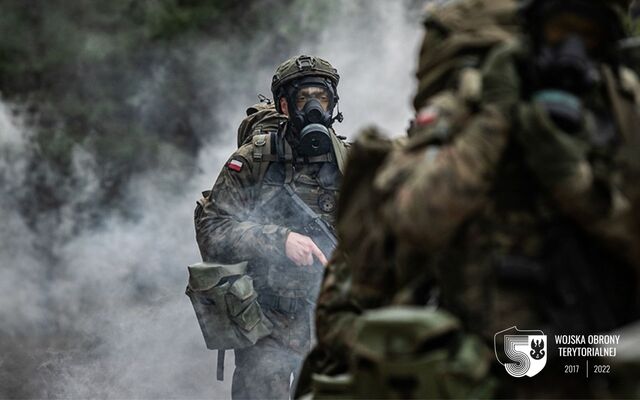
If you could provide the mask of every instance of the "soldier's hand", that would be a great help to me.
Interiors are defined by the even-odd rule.
[[[313,241],[311,238],[294,232],[290,232],[286,239],[285,246],[286,256],[298,266],[312,266],[314,261],[313,259],[314,255],[324,267],[328,262],[325,256]]]

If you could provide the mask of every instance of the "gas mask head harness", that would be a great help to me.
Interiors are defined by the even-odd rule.
[[[290,128],[296,137],[296,150],[301,156],[311,157],[326,154],[332,150],[331,134],[329,130],[335,120],[342,121],[342,114],[333,115],[339,99],[337,92],[337,86],[339,77],[335,69],[327,62],[317,57],[299,56],[288,60],[279,67],[273,79],[272,89],[277,109],[281,113],[279,99],[284,98],[287,104]]]

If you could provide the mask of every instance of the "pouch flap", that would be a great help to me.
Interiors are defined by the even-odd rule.
[[[262,314],[258,304],[254,302],[241,313],[241,314],[234,318],[239,327],[243,329],[246,332],[251,331],[262,319]]]
[[[235,264],[208,263],[204,262],[195,264],[188,266],[189,276],[189,288],[194,291],[200,291],[207,290],[217,285],[221,279],[229,276],[240,275],[245,275],[247,268],[247,261]]]
[[[253,288],[253,282],[251,278],[245,275],[235,281],[229,290],[229,292],[242,302],[250,298],[255,292]]]

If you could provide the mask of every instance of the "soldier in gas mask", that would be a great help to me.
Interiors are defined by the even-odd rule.
[[[353,161],[373,172],[367,188],[353,181],[353,167],[346,174],[339,219],[340,245],[350,252],[348,258],[335,257],[321,291],[318,309],[319,333],[319,362],[307,385],[317,394],[350,398],[545,398],[638,396],[637,392],[620,393],[611,385],[627,371],[617,370],[608,376],[566,375],[552,339],[554,334],[592,334],[616,329],[640,319],[640,129],[640,83],[619,52],[619,42],[627,37],[624,20],[629,1],[585,0],[535,0],[506,4],[491,0],[483,3],[517,13],[517,29],[502,37],[494,26],[482,30],[500,41],[492,43],[486,56],[474,57],[473,48],[455,52],[464,40],[478,48],[480,35],[469,35],[464,11],[477,13],[467,19],[472,22],[509,20],[504,13],[481,15],[481,1],[451,2],[462,7],[429,24],[424,46],[418,70],[419,84],[415,101],[417,116],[406,145],[384,151],[371,132],[366,136],[376,147],[358,139],[352,150]],[[550,341],[531,343],[532,354],[542,349],[549,358],[543,372],[533,378],[515,379],[499,364],[525,366],[530,353],[504,357],[504,343],[498,333],[513,326],[544,331]],[[370,309],[399,304],[424,305],[422,316],[415,312]],[[450,319],[437,316],[444,309],[457,318],[461,335],[451,335]],[[467,346],[459,336],[480,338],[481,347]],[[464,28],[452,43],[445,40],[458,26]],[[363,149],[368,151],[376,164],[363,162]],[[451,74],[437,74],[453,65],[458,68]],[[449,47],[438,46],[443,37]],[[371,220],[368,231],[360,227]],[[357,206],[367,200],[368,209]],[[338,362],[325,363],[329,356]]]
[[[418,128],[422,140],[390,157],[375,181],[376,187],[389,201],[383,214],[397,240],[429,252],[431,259],[422,269],[430,271],[439,296],[433,300],[459,318],[468,332],[479,335],[499,353],[505,344],[493,336],[510,327],[543,330],[551,339],[554,334],[594,334],[619,328],[640,319],[640,163],[640,84],[637,76],[622,60],[618,43],[627,37],[624,21],[630,1],[598,0],[529,0],[520,2],[523,31],[522,37],[494,48],[482,67],[482,87],[478,103],[465,113],[447,114],[427,98],[420,113],[430,116]],[[557,351],[549,339],[547,367],[536,379],[513,380],[498,363],[492,375],[500,381],[498,395],[510,397],[571,397],[612,396],[604,376],[589,377],[565,375]],[[501,357],[500,362],[518,364],[512,359]]]
[[[256,342],[251,346],[235,349],[236,370],[233,377],[232,398],[288,398],[291,374],[295,374],[303,357],[310,348],[312,339],[311,314],[316,298],[323,269],[335,245],[334,223],[338,193],[347,146],[332,130],[334,120],[343,118],[340,113],[335,114],[339,97],[337,91],[339,74],[326,60],[311,56],[298,56],[286,61],[278,67],[272,81],[272,89],[276,110],[266,108],[264,119],[251,122],[247,134],[239,138],[240,147],[228,160],[211,191],[195,214],[197,239],[204,261],[229,264],[248,261],[247,277],[235,292],[253,285],[261,313],[256,313],[249,290],[241,297],[237,311],[231,310],[234,331]],[[263,332],[271,331],[266,336],[256,333],[256,325]],[[274,125],[267,123],[268,117],[278,122]]]

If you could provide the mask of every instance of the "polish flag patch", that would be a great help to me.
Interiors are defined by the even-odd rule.
[[[230,169],[237,172],[241,171],[243,164],[241,161],[237,160],[230,160],[227,165],[229,169]]]
[[[416,118],[416,124],[418,127],[422,127],[431,125],[437,121],[439,117],[439,110],[435,107],[429,107],[424,109],[419,112]]]

